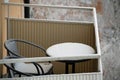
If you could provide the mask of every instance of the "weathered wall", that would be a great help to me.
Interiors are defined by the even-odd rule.
[[[31,0],[31,3],[36,3],[45,4],[50,5],[48,4],[56,5],[79,6],[92,6],[96,7],[97,11],[98,22],[100,37],[100,39],[102,54],[103,71],[104,73],[104,80],[119,80],[120,78],[120,64],[119,60],[120,54],[120,25],[120,0],[49,0],[49,3],[48,0]],[[76,14],[79,15],[79,14],[75,12],[75,13],[63,10],[61,11],[56,12],[58,13],[53,13],[53,15],[50,15],[45,13],[47,9],[41,9],[36,7],[31,9],[31,17],[34,18],[44,18],[44,19],[48,18],[52,19],[56,18],[61,19],[67,19],[67,20],[69,19],[65,17],[72,14],[74,19],[71,20],[73,20],[78,19],[76,20],[81,20],[81,16],[80,19],[77,16],[76,18]],[[93,18],[86,16],[82,16],[82,19],[87,19],[91,20]],[[86,15],[90,15],[92,14],[88,14]]]
[[[102,28],[101,29],[101,33],[102,31],[101,36],[102,34],[101,41],[102,47],[103,45],[102,51],[104,54],[102,56],[103,62],[104,76],[104,80],[120,80],[120,0],[104,0],[103,3],[103,12],[104,10],[103,18],[105,26]]]

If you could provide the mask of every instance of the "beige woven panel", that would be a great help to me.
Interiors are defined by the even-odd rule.
[[[10,19],[10,24],[9,29],[11,30],[7,31],[11,34],[9,34],[9,38],[13,38],[22,39],[28,40],[38,44],[41,45],[47,49],[50,46],[57,43],[68,42],[78,42],[90,45],[91,46],[95,49],[95,38],[94,25],[92,24],[78,23],[62,22],[44,21],[36,21],[24,20],[20,20]],[[90,60],[86,62],[78,63],[76,65],[76,72],[88,72],[97,71],[97,60]],[[31,57],[36,56],[41,56],[40,51],[31,47],[22,46],[21,44],[22,47],[20,47],[22,55]],[[64,69],[65,64],[60,62],[53,62],[54,64],[54,72],[57,73],[64,73],[65,69],[65,67]],[[27,49],[27,53],[26,51]]]

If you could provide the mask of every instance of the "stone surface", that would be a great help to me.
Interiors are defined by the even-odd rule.
[[[120,0],[106,0],[106,1],[104,0],[103,3],[103,10],[104,12],[103,17],[105,24],[105,25],[101,30],[102,33],[100,34],[102,35],[101,42],[103,49],[102,47],[102,51],[104,54],[102,56],[103,64],[104,76],[104,80],[120,80],[120,61],[119,63],[120,59],[120,35],[119,37],[120,33],[120,25],[119,27],[120,23]]]
[[[57,5],[74,6],[91,6],[96,7],[97,11],[98,25],[99,26],[100,40],[102,55],[102,59],[103,67],[104,77],[103,75],[104,80],[120,80],[120,0],[48,0],[31,0],[31,3],[47,4],[48,5],[52,4],[53,5]],[[90,21],[93,20],[92,14],[84,11],[83,12],[82,10],[80,14],[79,12],[81,11],[68,10],[62,10],[64,9],[59,10],[55,9],[53,10],[42,8],[35,7],[31,8],[31,17],[39,19],[39,18],[46,19],[52,19],[69,20],[86,20]]]
[[[32,8],[31,9],[31,18],[42,19],[50,19],[54,20],[52,19],[63,20],[68,20],[72,21],[76,20],[78,21],[82,20],[80,21],[84,21],[88,20],[86,21],[91,21],[93,20],[93,16],[91,12],[86,10],[82,10],[68,9],[64,9],[56,8],[58,9],[54,8],[44,8],[34,7]],[[85,5],[85,1],[83,0],[81,3],[79,0],[73,1],[75,0],[63,0],[65,1],[61,0],[49,0],[49,2],[46,0],[31,0],[31,3],[36,3],[48,5],[57,5],[72,6],[80,6]],[[91,3],[93,2],[89,1],[89,2],[88,6],[89,5],[91,6],[90,2]]]

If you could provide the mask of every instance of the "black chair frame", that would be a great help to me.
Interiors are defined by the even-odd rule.
[[[25,40],[15,39],[11,39],[7,40],[4,44],[5,48],[7,49],[8,55],[5,59],[14,59],[18,58],[16,59],[20,58],[24,58],[24,57],[13,51],[9,49],[9,43],[13,41],[18,42],[22,42],[29,45],[36,47],[40,49],[44,52],[47,57],[49,55],[46,54],[46,50],[41,46],[33,43]],[[11,66],[7,64],[3,64],[7,67],[9,73],[9,77],[13,77],[14,75],[14,73],[12,75],[10,71],[16,72],[15,73],[15,74],[19,74],[19,77],[21,77],[21,75],[30,76],[43,75],[45,75],[53,73],[53,67],[47,72],[49,73],[44,73],[44,71],[42,67],[41,68],[41,64],[40,66],[39,64],[35,62],[30,62],[36,67],[37,71],[37,74],[29,73],[25,73],[15,70],[13,66],[12,65],[14,64],[11,64]],[[41,69],[42,74],[41,74],[39,69]],[[11,55],[12,53],[12,57]],[[50,61],[49,60],[49,62],[50,62]]]

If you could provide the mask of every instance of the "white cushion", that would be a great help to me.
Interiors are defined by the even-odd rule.
[[[31,63],[15,63],[15,69],[21,72],[26,73],[38,73],[36,67]],[[44,73],[46,73],[51,69],[53,65],[50,63],[39,63],[37,64],[41,65],[42,69],[43,67]],[[40,74],[41,72],[42,74],[41,69],[38,69],[40,70]]]

